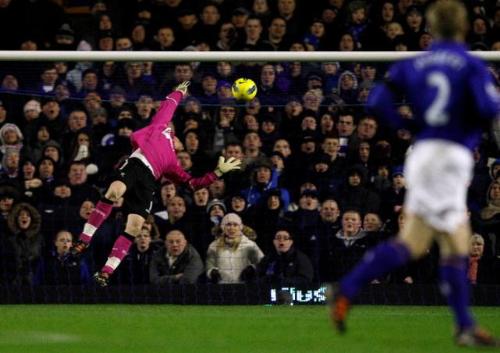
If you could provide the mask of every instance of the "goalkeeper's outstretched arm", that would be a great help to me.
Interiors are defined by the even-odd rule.
[[[182,99],[187,94],[190,83],[189,81],[184,81],[176,87],[172,93],[171,93],[162,101],[159,109],[152,119],[151,124],[161,124],[167,126],[172,119],[174,113],[178,105]]]
[[[196,190],[208,186],[218,178],[216,177],[221,177],[222,175],[231,171],[236,170],[241,168],[241,161],[231,156],[227,161],[222,155],[219,159],[216,169],[212,172],[207,173],[201,177],[195,178],[185,171],[177,164],[165,177],[175,183],[182,184],[188,184],[192,190]]]

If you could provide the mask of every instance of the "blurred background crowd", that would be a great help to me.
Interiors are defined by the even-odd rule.
[[[197,177],[214,168],[219,155],[243,160],[243,170],[226,175],[207,188],[195,191],[162,179],[153,209],[133,249],[113,280],[117,283],[154,284],[195,282],[232,283],[259,281],[290,285],[305,285],[337,279],[357,262],[368,248],[396,234],[405,225],[401,209],[405,193],[404,158],[411,150],[412,130],[390,131],[377,119],[364,113],[364,104],[373,85],[385,76],[386,63],[293,62],[273,63],[215,63],[109,62],[4,62],[0,68],[0,284],[76,284],[89,282],[89,274],[102,266],[116,237],[123,230],[124,218],[118,202],[113,213],[96,234],[88,254],[82,259],[74,259],[68,252],[116,168],[131,153],[130,133],[148,124],[161,100],[181,81],[191,80],[190,93],[176,112],[172,125],[186,150],[177,154],[182,168]],[[180,50],[203,51],[257,50],[310,51],[425,50],[432,42],[423,14],[429,0],[361,1],[332,0],[308,2],[295,0],[213,1],[163,0],[152,1],[98,1],[0,0],[0,50]],[[469,276],[471,283],[500,283],[500,155],[487,130],[475,151],[475,173],[469,189],[468,203],[475,235],[471,241]],[[471,1],[468,43],[473,50],[500,50],[500,6],[494,1]],[[431,248],[426,258],[378,282],[411,283],[434,283],[437,264],[436,249]],[[245,104],[233,101],[230,84],[238,77],[250,77],[259,85],[257,98]],[[403,119],[412,119],[412,109],[402,98],[398,110]],[[498,83],[498,67],[489,66]]]

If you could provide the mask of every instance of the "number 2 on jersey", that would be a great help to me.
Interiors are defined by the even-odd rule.
[[[427,85],[433,88],[437,88],[437,93],[432,103],[429,107],[425,112],[425,122],[431,126],[439,126],[446,125],[449,120],[449,116],[445,109],[448,103],[450,96],[450,83],[446,75],[440,72],[435,71],[430,73],[427,77],[426,81]]]

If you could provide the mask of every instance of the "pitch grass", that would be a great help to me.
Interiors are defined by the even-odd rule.
[[[354,309],[350,318],[347,335],[341,337],[333,333],[327,317],[327,309],[322,306],[185,306],[159,305],[30,305],[0,306],[0,353],[7,353],[172,353],[358,353],[399,353],[458,352],[451,340],[452,325],[451,317],[445,307],[358,306]],[[500,334],[500,308],[483,308],[474,310],[483,325]],[[473,349],[461,349],[460,352],[473,352]]]

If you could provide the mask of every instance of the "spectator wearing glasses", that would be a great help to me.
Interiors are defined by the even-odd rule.
[[[278,229],[275,234],[273,241],[274,249],[262,259],[258,266],[258,274],[260,279],[271,284],[281,286],[307,286],[311,284],[313,279],[313,267],[308,257],[302,252],[294,247],[294,242],[293,237],[289,231],[285,229]]]

